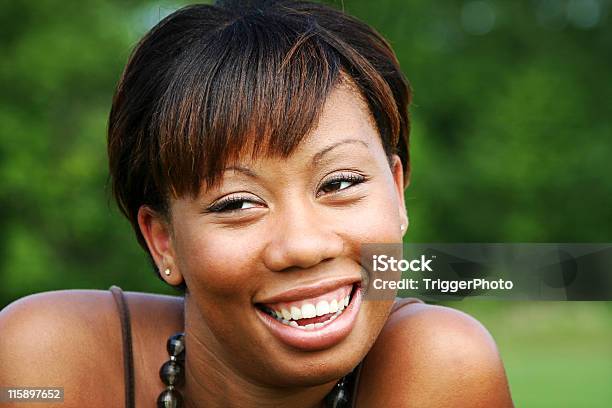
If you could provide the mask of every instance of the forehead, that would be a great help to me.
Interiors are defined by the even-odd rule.
[[[324,104],[322,112],[318,122],[314,130],[306,137],[305,144],[319,136],[323,136],[329,138],[341,138],[347,136],[353,136],[368,139],[373,136],[378,136],[375,123],[366,103],[360,93],[352,85],[342,85],[335,87],[328,97]]]
[[[300,157],[307,158],[316,158],[330,148],[342,145],[347,149],[359,148],[359,145],[370,147],[382,147],[382,143],[374,120],[365,101],[359,92],[353,85],[342,84],[337,86],[332,90],[323,104],[323,108],[316,124],[313,128],[299,143],[297,147],[289,156],[285,157],[272,153],[255,155],[252,149],[242,154],[230,161],[231,164],[247,163],[253,164],[271,158],[295,159]],[[267,153],[272,149],[265,149]]]

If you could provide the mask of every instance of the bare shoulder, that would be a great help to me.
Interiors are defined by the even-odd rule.
[[[471,316],[451,308],[421,304],[404,304],[394,308],[387,322],[363,364],[358,394],[359,406],[439,407],[513,407],[505,373],[495,342],[486,329]]]
[[[121,328],[116,304],[111,292],[100,290],[63,290],[35,294],[19,299],[0,311],[0,383],[4,386],[64,387],[64,403],[57,405],[62,407],[93,406],[117,406],[124,393]],[[173,321],[182,303],[173,297],[125,292],[132,316],[132,326],[135,339],[146,336],[139,327],[143,318],[157,314],[157,322]]]

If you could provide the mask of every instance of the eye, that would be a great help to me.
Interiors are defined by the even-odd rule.
[[[223,213],[228,213],[235,212],[252,208],[256,207],[262,204],[254,200],[250,197],[242,196],[230,196],[221,199],[214,203],[206,209],[206,212]]]
[[[320,189],[324,194],[332,193],[344,190],[366,181],[366,179],[364,176],[353,173],[344,173],[332,177],[324,182]]]

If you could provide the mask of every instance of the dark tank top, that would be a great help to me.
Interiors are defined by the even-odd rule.
[[[116,303],[121,325],[124,375],[125,391],[125,408],[135,408],[135,390],[134,373],[131,329],[130,316],[128,304],[121,288],[117,286],[113,285],[109,289],[113,296]],[[352,388],[351,396],[355,397],[359,383],[360,372],[362,365],[360,362],[351,375],[353,384],[349,386]],[[420,299],[410,298],[403,299],[397,298],[391,312],[392,313],[404,306],[414,303],[423,303]],[[354,397],[350,406],[355,407],[355,401]],[[163,385],[160,380],[160,393],[163,389]]]

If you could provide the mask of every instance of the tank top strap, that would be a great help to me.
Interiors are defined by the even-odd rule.
[[[352,385],[350,393],[350,399],[351,397],[350,406],[352,408],[356,408],[356,401],[357,393],[359,386],[359,382],[361,370],[363,362],[362,360],[355,368],[351,374],[352,378]]]
[[[129,309],[126,299],[122,290],[120,287],[113,285],[109,289],[113,296],[117,307],[121,325],[124,374],[125,398],[125,408],[134,408],[135,404],[134,399],[134,372],[133,361],[132,344],[131,327]]]

